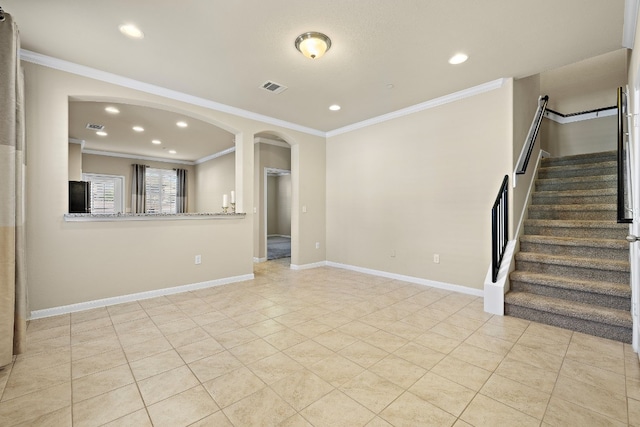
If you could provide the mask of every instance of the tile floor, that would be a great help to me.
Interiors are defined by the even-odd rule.
[[[28,351],[0,373],[0,425],[5,426],[350,426],[640,426],[640,366],[631,346],[513,318],[484,314],[480,298],[332,268],[290,271],[286,259],[256,265],[256,280],[32,321],[28,329]]]

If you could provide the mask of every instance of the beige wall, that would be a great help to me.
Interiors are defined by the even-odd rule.
[[[31,311],[117,296],[244,275],[252,273],[253,233],[252,226],[253,196],[253,147],[255,134],[268,131],[275,132],[295,145],[295,187],[306,189],[303,193],[295,193],[294,209],[303,203],[321,207],[302,217],[293,218],[294,234],[300,235],[300,244],[294,248],[293,258],[301,264],[325,260],[324,252],[311,249],[316,239],[324,238],[325,213],[324,208],[325,181],[324,159],[317,168],[316,158],[324,158],[325,142],[322,138],[172,100],[25,62],[26,96],[25,101],[28,151],[27,200],[28,291]],[[112,222],[66,222],[62,219],[68,207],[68,101],[70,96],[76,99],[103,99],[132,102],[150,106],[159,106],[204,120],[233,132],[236,136],[236,186],[240,208],[248,212],[246,219]],[[194,265],[195,254],[202,254],[202,265]]]
[[[615,51],[542,73],[540,80],[541,92],[550,96],[548,108],[563,114],[568,114],[616,105],[616,92],[617,88],[626,84],[627,80],[627,49],[620,49]]]
[[[80,144],[72,144],[71,142],[68,146],[69,153],[68,176],[69,181],[82,181],[82,152]]]
[[[600,118],[571,123],[561,124],[545,118],[543,122],[542,136],[544,142],[544,149],[550,153],[552,157],[556,157],[615,150],[617,149],[617,116],[609,116]]]
[[[230,192],[235,189],[235,152],[195,165],[196,182],[195,191],[196,194],[195,199],[197,212],[221,212],[222,200],[223,195],[228,194],[230,198]]]
[[[262,142],[255,144],[254,150],[255,154],[255,165],[254,178],[256,189],[254,200],[256,204],[257,212],[254,221],[254,239],[255,243],[254,250],[254,257],[260,259],[266,259],[266,239],[267,225],[264,220],[266,215],[265,208],[265,168],[271,168],[283,170],[292,170],[292,156],[293,154],[292,149]],[[321,172],[318,170],[313,174]],[[292,252],[294,243],[292,241]]]
[[[512,171],[516,168],[535,114],[537,110],[540,93],[540,78],[538,74],[524,79],[514,80],[513,99],[513,164]],[[516,183],[515,189],[513,185],[514,174],[510,174],[511,208],[510,239],[516,238],[517,228],[527,203],[527,198],[530,186],[533,179],[541,147],[541,137],[540,134],[534,145],[526,172],[515,177]]]
[[[132,169],[131,165],[134,163],[141,163],[153,168],[164,169],[172,169],[179,168],[187,170],[188,212],[196,212],[195,207],[195,186],[196,182],[195,167],[188,165],[146,160],[140,160],[127,158],[90,154],[84,153],[82,157],[83,173],[106,174],[111,175],[124,176],[125,212],[131,212],[131,181]]]
[[[482,289],[483,281],[490,263],[490,210],[503,176],[512,172],[513,147],[512,114],[513,83],[508,79],[502,88],[427,110],[329,138],[327,144],[327,257],[329,261],[478,289]],[[433,254],[440,254],[440,264],[433,263]]]
[[[563,114],[569,114],[602,108],[616,106],[617,102],[617,88],[626,85],[627,75],[628,52],[625,48],[588,59],[553,70],[542,73],[540,80],[541,92],[550,96],[548,108]],[[617,120],[615,116],[610,116],[570,123],[561,124],[548,119],[544,119],[541,134],[543,149],[555,157],[613,150],[616,149],[617,127]]]

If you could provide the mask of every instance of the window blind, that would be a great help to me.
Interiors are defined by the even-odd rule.
[[[147,213],[176,214],[177,178],[176,171],[164,169],[147,168],[145,176],[145,200]]]

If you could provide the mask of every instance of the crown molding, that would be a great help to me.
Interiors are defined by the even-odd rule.
[[[224,155],[232,153],[236,151],[236,146],[229,148],[205,157],[199,159],[194,162],[195,165],[197,165],[214,159],[220,157],[224,156]]]
[[[330,131],[326,133],[326,137],[332,137],[377,124],[419,112],[471,97],[490,91],[501,88],[507,80],[506,78],[501,78],[482,84],[456,92],[446,95],[418,104],[356,123]]]
[[[640,7],[640,0],[625,0],[623,29],[622,46],[629,49],[633,49],[634,47],[638,16],[638,11]]]
[[[316,136],[325,137],[325,132],[238,108],[206,99],[121,76],[74,63],[27,50],[21,48],[20,55],[21,60],[35,64],[109,83],[174,100],[245,118],[272,125]]]
[[[187,165],[192,166],[197,163],[193,161],[178,160],[137,155],[103,151],[97,150],[83,150],[82,153],[85,154],[97,155],[111,157],[139,160],[153,161],[166,163],[179,164]]]

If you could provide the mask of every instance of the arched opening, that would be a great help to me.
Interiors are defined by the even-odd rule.
[[[290,138],[277,132],[265,131],[255,134],[254,141],[254,262],[261,262],[278,260],[279,263],[295,264],[297,258],[298,236],[297,218],[296,218],[298,194],[298,171],[293,148],[296,144]]]

